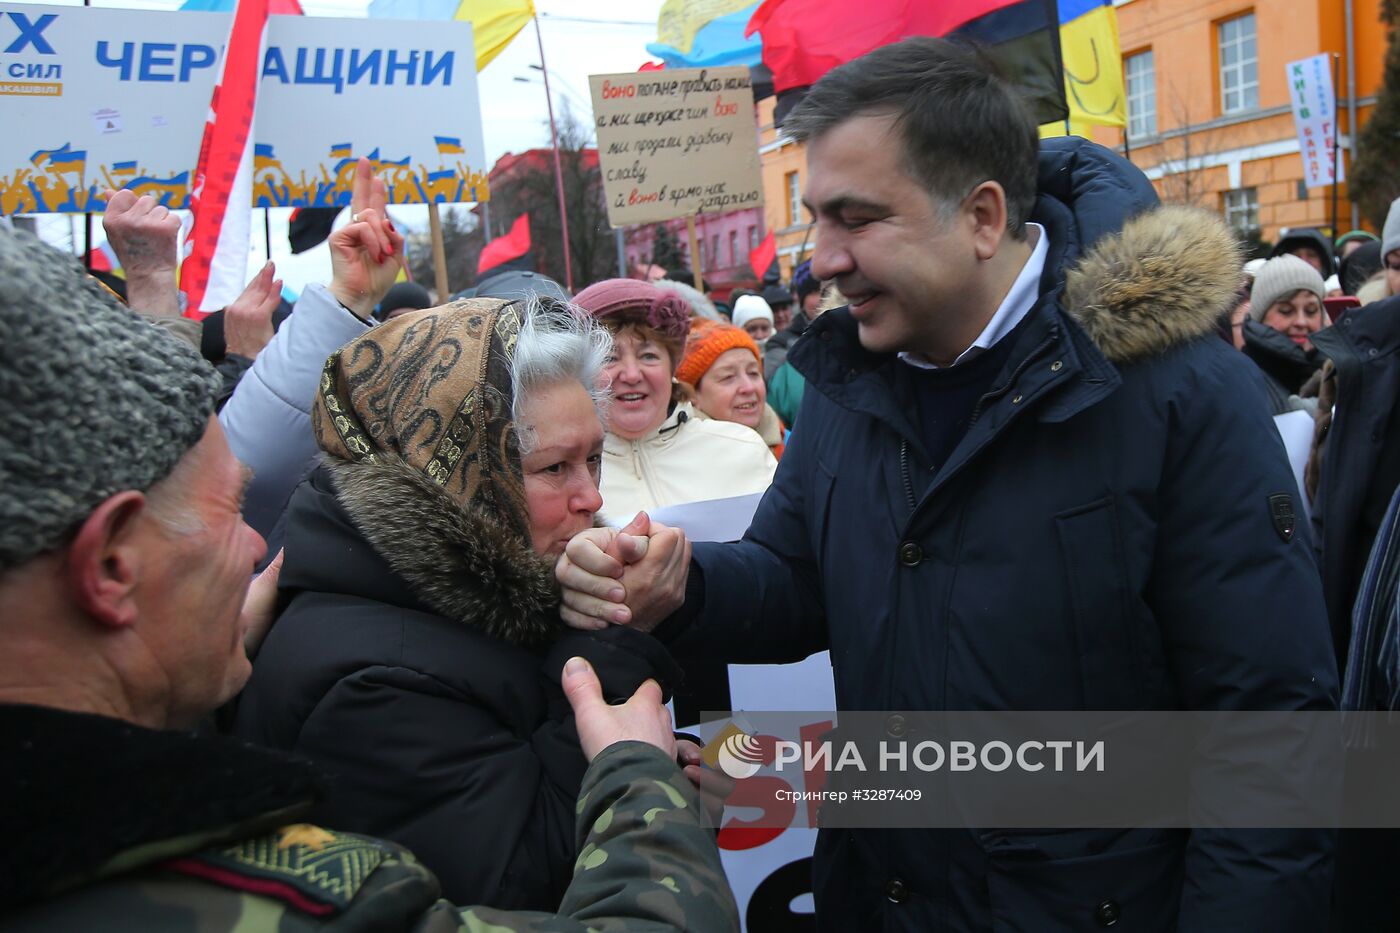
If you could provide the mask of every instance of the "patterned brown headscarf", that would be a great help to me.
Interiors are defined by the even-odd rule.
[[[483,506],[529,540],[530,534],[518,440],[512,417],[511,365],[526,306],[522,303],[488,299],[471,299],[403,315],[372,329],[327,358],[312,414],[313,429],[320,447],[333,457],[352,462],[372,461],[381,453],[393,453],[429,478],[459,504]]]

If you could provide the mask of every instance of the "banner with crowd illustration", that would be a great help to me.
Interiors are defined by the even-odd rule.
[[[126,187],[175,209],[186,207],[205,122],[231,20],[231,14],[60,7],[0,3],[0,183],[0,214],[100,211],[104,189]],[[471,25],[464,21],[431,22],[273,16],[268,26],[253,136],[256,149],[252,206],[348,206],[355,160],[366,155],[388,184],[390,203],[486,201],[489,197]]]

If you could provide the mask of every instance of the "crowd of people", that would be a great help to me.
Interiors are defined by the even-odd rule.
[[[706,766],[695,738],[675,734],[664,702],[718,664],[791,662],[829,650],[839,710],[1392,710],[1400,706],[1400,556],[1386,545],[1400,520],[1400,304],[1400,198],[1380,234],[1287,230],[1269,258],[1248,262],[1218,216],[1164,204],[1132,162],[1081,138],[1040,141],[1025,108],[974,51],[922,37],[887,46],[828,73],[787,117],[784,134],[807,144],[814,250],[790,280],[713,299],[680,282],[609,279],[572,294],[539,273],[500,271],[453,298],[398,280],[404,242],[366,160],[357,168],[349,222],[330,235],[332,277],[286,306],[270,262],[235,303],[201,322],[182,316],[175,265],[179,219],[149,198],[111,191],[103,224],[126,273],[124,300],[37,239],[0,228],[0,627],[0,738],[10,837],[0,929],[737,930],[740,922],[713,835],[734,780]],[[1299,829],[934,830],[822,829],[813,865],[820,930],[1345,930],[1378,929],[1400,914],[1383,872],[1400,849],[1393,834]],[[747,497],[758,505],[742,541],[693,543],[664,510]],[[1300,489],[1272,418],[1303,411],[1313,420],[1313,443]]]

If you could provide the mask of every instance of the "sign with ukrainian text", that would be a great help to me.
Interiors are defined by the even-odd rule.
[[[0,3],[0,180],[0,214],[101,211],[103,190],[123,187],[154,196],[171,208],[187,207],[192,176],[231,18],[230,14],[36,6]],[[469,22],[426,22],[273,16],[267,30],[254,129],[253,206],[348,206],[355,161],[367,155],[387,182],[390,203],[483,201],[489,198],[471,29]]]
[[[761,206],[763,197],[749,68],[737,66],[590,76],[595,123],[609,217],[612,226],[661,221],[708,212],[725,212]]]
[[[1287,64],[1288,84],[1303,165],[1305,186],[1311,188],[1329,186],[1346,180],[1340,153],[1336,157],[1334,178],[1334,145],[1337,132],[1337,111],[1329,55],[1325,53]]]

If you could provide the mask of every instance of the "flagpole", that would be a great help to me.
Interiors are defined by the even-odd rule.
[[[1331,237],[1334,241],[1339,234],[1338,227],[1338,196],[1339,127],[1338,110],[1337,106],[1340,56],[1334,53],[1332,57],[1333,98],[1332,107],[1332,125],[1333,131],[1332,162]]]
[[[84,228],[85,232],[83,261],[85,269],[88,273],[92,273],[92,260],[91,256],[92,248],[92,225],[93,217],[91,211],[85,211],[85,221]],[[91,0],[83,0],[83,5],[88,8],[91,4]]]
[[[572,293],[574,288],[567,213],[557,130],[552,105],[552,95],[549,82],[549,75],[537,14],[533,18],[536,29],[541,68],[546,94],[553,149],[553,155],[561,222],[561,231],[567,290]]]
[[[429,200],[427,204],[430,227],[433,261],[438,302],[444,305],[449,299],[449,284],[445,252],[445,245],[438,205],[435,200]]]
[[[270,208],[264,208],[264,223],[265,245],[266,257],[267,261],[271,261],[271,238],[270,215]]]

